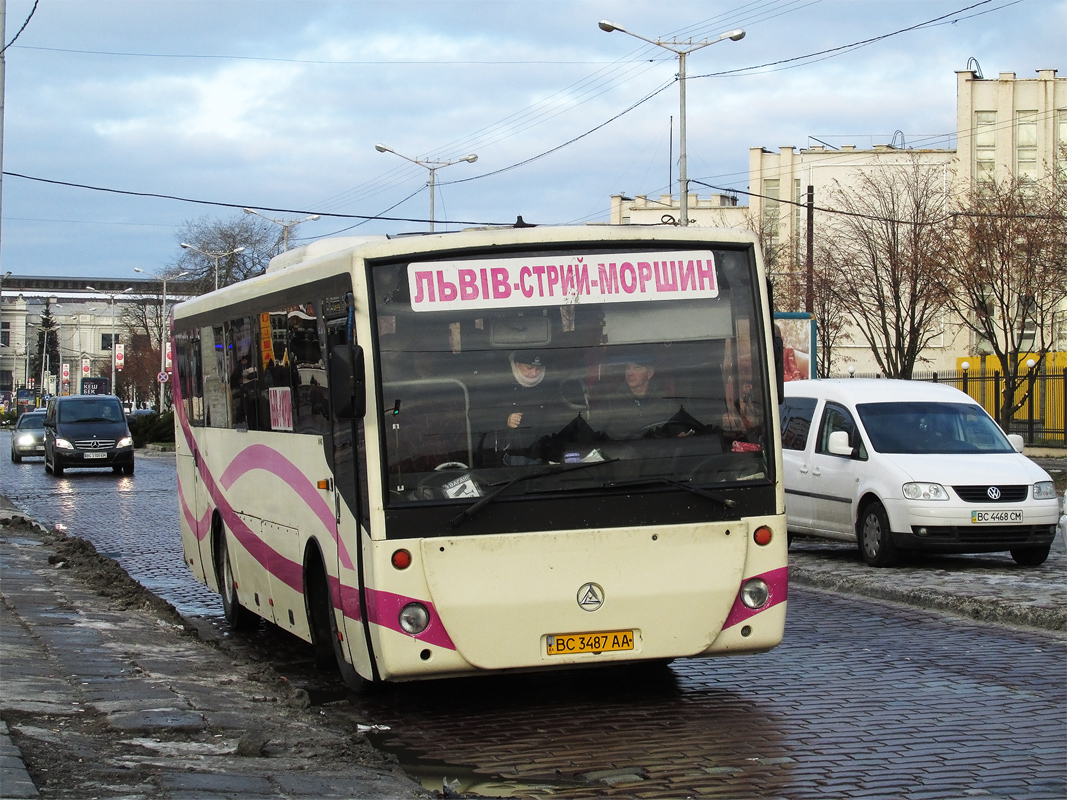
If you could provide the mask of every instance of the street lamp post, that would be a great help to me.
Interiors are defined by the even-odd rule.
[[[618,31],[673,52],[678,56],[679,64],[678,76],[680,97],[679,134],[679,158],[680,226],[688,226],[688,189],[686,143],[686,58],[689,53],[717,43],[726,39],[737,41],[745,37],[745,30],[739,29],[720,34],[717,38],[695,42],[691,40],[684,41],[657,39],[653,40],[627,30],[616,24],[603,20],[598,23],[601,30],[608,32]]]
[[[303,219],[281,220],[267,217],[261,213],[250,208],[243,208],[244,213],[258,216],[283,227],[283,251],[288,251],[289,235],[290,229],[301,223],[308,221],[314,221],[320,219],[320,215],[312,215],[308,216]]]
[[[172,276],[164,275],[155,275],[162,283],[162,294],[160,330],[160,339],[161,359],[160,376],[166,372],[166,362],[165,351],[167,327],[167,299],[166,288],[167,280],[176,280],[188,275],[187,270]],[[160,382],[159,393],[159,415],[163,414],[163,398],[165,385]],[[144,270],[135,267],[134,272],[146,274]]]
[[[111,308],[111,394],[117,394],[116,363],[116,339],[115,316],[115,298],[119,295],[126,294],[132,291],[133,287],[129,287],[119,293],[113,293],[101,292],[109,297]],[[87,285],[86,290],[97,292],[101,291],[91,286]]]
[[[215,290],[217,291],[219,287],[219,261],[223,258],[243,252],[246,248],[242,247],[238,247],[231,251],[222,253],[208,252],[186,243],[180,243],[181,248],[191,250],[214,260],[215,284]]]
[[[436,170],[461,162],[475,163],[479,157],[475,154],[470,154],[456,160],[442,161],[423,159],[414,159],[399,153],[391,148],[381,144],[376,144],[375,149],[382,153],[390,152],[405,160],[423,167],[429,170],[430,208],[429,222],[431,234],[435,229],[435,176]]]

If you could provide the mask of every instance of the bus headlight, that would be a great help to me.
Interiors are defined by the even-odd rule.
[[[410,635],[417,635],[423,632],[427,628],[430,621],[430,615],[426,607],[419,603],[410,603],[400,610],[398,618],[399,624],[402,630]]]
[[[766,605],[769,600],[770,595],[770,591],[769,587],[765,581],[759,578],[755,578],[745,582],[741,588],[740,597],[745,606],[752,609],[759,609]]]

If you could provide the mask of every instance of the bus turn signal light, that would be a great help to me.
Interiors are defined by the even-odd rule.
[[[412,557],[409,551],[403,549],[399,549],[392,554],[391,562],[395,569],[402,570],[408,568],[412,562]]]
[[[763,546],[770,544],[773,538],[773,532],[768,526],[759,526],[754,533],[754,540],[756,544]]]

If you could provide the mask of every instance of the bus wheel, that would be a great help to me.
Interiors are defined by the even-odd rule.
[[[257,616],[241,605],[238,597],[226,540],[225,532],[220,530],[216,538],[217,570],[217,578],[223,603],[224,615],[230,626],[236,630],[243,630],[252,628],[257,624],[258,620]]]
[[[896,547],[892,539],[888,517],[881,502],[873,501],[863,508],[857,528],[857,540],[862,558],[868,565],[878,567],[890,566],[897,561]]]
[[[345,658],[336,621],[336,616],[325,569],[320,560],[315,559],[306,567],[305,592],[315,653],[316,665],[324,669],[332,666],[338,669],[346,685],[354,691],[362,691],[368,683]]]

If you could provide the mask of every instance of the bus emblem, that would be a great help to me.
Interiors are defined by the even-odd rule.
[[[584,610],[592,612],[597,610],[603,605],[605,596],[602,587],[595,583],[586,583],[580,587],[577,596],[578,605]]]

